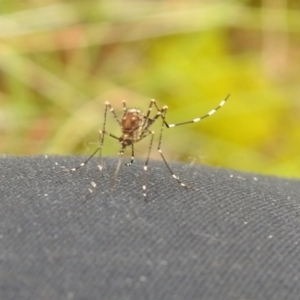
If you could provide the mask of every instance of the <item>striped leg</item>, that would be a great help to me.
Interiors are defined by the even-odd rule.
[[[106,102],[105,105],[104,120],[103,124],[103,128],[102,132],[100,129],[99,134],[99,145],[90,157],[89,157],[83,162],[79,165],[70,169],[63,167],[63,171],[66,172],[74,172],[76,171],[87,164],[95,155],[99,150],[100,154],[99,152],[100,160],[100,165],[98,165],[98,167],[101,171],[102,169],[102,147],[104,143],[104,137],[106,122],[107,113],[108,107],[113,113],[113,115],[115,115],[114,111],[109,102]],[[115,116],[118,122],[119,122],[117,116]]]
[[[81,168],[82,167],[84,167],[95,155],[100,149],[101,151],[102,146],[101,142],[100,144],[92,154],[83,162],[77,166],[72,168],[68,169],[65,167],[63,166],[62,168],[64,169],[61,171],[66,172],[74,172]],[[98,166],[101,171],[102,168],[102,161],[101,163],[101,168]],[[103,140],[101,137],[98,139],[102,141]],[[101,136],[101,130],[99,133],[99,136]]]
[[[156,103],[157,102],[153,99],[151,99],[150,104],[148,108],[147,115],[143,118],[145,118],[143,129],[148,129],[150,125],[154,123],[158,116],[152,120],[151,121],[150,118],[149,117],[152,110],[152,105],[157,106]],[[149,124],[149,119],[150,121],[150,122]]]
[[[99,132],[102,136],[106,135],[115,139],[120,140],[116,136],[106,131],[104,131],[100,130]],[[92,188],[88,188],[88,189],[91,194],[96,187],[98,185],[93,181],[91,181],[90,184]],[[102,171],[103,167],[102,160],[102,153],[101,155],[100,164],[98,165],[97,166],[100,171]],[[115,177],[112,184],[113,185],[114,185]],[[100,150],[102,150],[101,147]],[[123,156],[123,153],[122,154]]]
[[[151,151],[154,137],[154,132],[150,130],[148,134],[151,134],[151,138],[148,151],[147,157],[143,168],[144,170],[144,177],[142,189],[143,189],[143,195],[145,199],[147,195],[147,193],[146,195],[147,181],[147,176],[148,164]]]
[[[131,147],[132,151],[131,152],[131,159],[129,163],[125,163],[126,166],[131,166],[133,164],[135,156],[134,155],[134,144],[132,144]]]
[[[206,118],[211,116],[223,106],[226,102],[230,95],[228,95],[225,99],[220,102],[219,106],[214,109],[213,109],[206,114],[200,117],[194,119],[190,121],[183,122],[174,124],[168,124],[165,119],[164,122],[167,128],[171,128],[177,126],[193,123],[199,122],[200,121]]]
[[[161,116],[163,121],[162,124],[160,132],[159,140],[158,145],[158,151],[160,154],[169,172],[174,179],[183,187],[187,189],[193,188],[183,183],[179,178],[172,170],[168,164],[163,154],[161,149],[162,137],[164,126],[164,124],[166,124],[165,120],[165,116],[167,112],[168,107],[166,106],[165,106],[160,110],[161,112]]]
[[[121,123],[117,115],[116,114],[114,109],[108,101],[105,102],[106,110],[109,109],[112,114],[114,118],[118,123],[121,127]],[[126,103],[124,108],[123,108],[124,110],[128,108],[126,108]],[[123,100],[123,106],[124,104],[125,100],[124,102]]]

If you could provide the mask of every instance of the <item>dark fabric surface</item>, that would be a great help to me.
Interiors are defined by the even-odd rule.
[[[117,159],[105,159],[105,168],[102,174],[97,170],[96,160],[76,173],[63,173],[60,166],[72,167],[82,161],[81,157],[1,157],[0,202],[0,299],[77,299],[167,299],[252,300],[267,299],[300,299],[300,181],[283,179],[195,165],[170,164],[176,172],[186,182],[195,186],[196,190],[185,191],[172,179],[162,162],[151,161],[149,172],[149,195],[147,203],[142,198],[142,163],[138,162],[130,167],[122,166],[116,186],[112,191],[109,187]],[[94,193],[86,197],[91,179],[98,183]]]

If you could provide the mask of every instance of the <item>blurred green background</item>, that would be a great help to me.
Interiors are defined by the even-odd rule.
[[[97,145],[98,129],[102,127],[104,102],[108,101],[121,113],[123,99],[127,100],[128,106],[137,107],[147,111],[150,99],[155,98],[160,106],[169,105],[167,118],[170,123],[186,121],[202,115],[218,105],[227,94],[231,95],[226,105],[212,117],[195,124],[165,129],[162,148],[168,161],[183,161],[189,164],[204,164],[290,177],[300,177],[300,1],[277,0],[245,1],[229,0],[197,1],[169,0],[153,1],[111,0],[107,1],[11,0],[0,1],[0,153],[9,155],[66,154],[90,155]],[[119,146],[115,140],[106,138],[104,155],[116,156]],[[148,148],[149,139],[136,144],[136,156],[143,158]],[[119,127],[109,114],[107,130],[118,135]],[[153,159],[159,158],[155,146],[151,153]],[[160,128],[160,121],[153,129],[158,133]]]

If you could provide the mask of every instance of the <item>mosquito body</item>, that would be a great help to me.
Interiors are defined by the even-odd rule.
[[[158,147],[157,149],[169,172],[174,179],[184,188],[189,189],[190,187],[181,181],[177,175],[172,170],[166,160],[162,152],[161,147],[163,131],[164,127],[171,128],[182,125],[198,122],[212,115],[224,105],[229,97],[229,94],[225,99],[220,102],[219,106],[202,116],[189,121],[173,124],[168,124],[166,120],[166,114],[168,110],[168,106],[164,106],[160,109],[154,99],[151,100],[146,114],[145,116],[139,109],[127,108],[126,100],[123,100],[123,115],[120,120],[109,102],[105,102],[105,106],[103,128],[99,132],[99,145],[92,155],[86,160],[76,167],[69,169],[64,169],[64,171],[73,172],[86,165],[98,151],[100,155],[100,163],[98,167],[101,172],[103,168],[102,159],[102,148],[104,144],[104,137],[108,136],[117,140],[121,144],[121,148],[118,153],[119,158],[114,175],[112,184],[114,185],[116,179],[120,168],[123,155],[126,148],[131,146],[131,161],[125,165],[130,166],[134,161],[135,156],[134,153],[134,145],[138,142],[149,136],[150,136],[150,141],[147,156],[144,165],[144,181],[142,187],[144,197],[146,197],[146,178],[145,178],[148,168],[149,159],[154,137],[154,132],[150,128],[159,118],[162,122],[158,142]],[[107,111],[109,110],[119,125],[122,133],[120,137],[106,131],[106,127]],[[89,188],[90,193],[96,187],[96,183],[92,180],[91,185],[93,189]],[[153,108],[155,108],[156,112],[154,116],[150,117]]]

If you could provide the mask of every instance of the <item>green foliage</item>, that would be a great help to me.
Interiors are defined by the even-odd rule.
[[[53,154],[80,154],[89,155],[97,144],[98,130],[102,125],[104,102],[109,101],[121,113],[121,100],[126,99],[129,106],[138,107],[146,111],[151,98],[155,98],[160,105],[169,105],[168,120],[173,123],[189,120],[202,115],[218,105],[227,94],[231,95],[226,105],[212,117],[198,123],[164,131],[163,148],[168,159],[199,163],[250,171],[294,177],[300,177],[300,158],[298,147],[300,141],[299,124],[300,109],[299,100],[300,53],[299,48],[300,14],[291,3],[288,8],[284,6],[268,7],[251,6],[249,1],[144,1],[66,1],[52,0],[42,1],[1,1],[0,38],[0,127],[1,153],[24,155],[44,153]],[[104,152],[107,156],[117,154],[118,145],[107,138]],[[149,145],[146,140],[136,146],[137,156],[143,157]],[[108,130],[117,134],[119,128],[111,117],[108,123]],[[159,158],[154,146],[151,157]],[[158,123],[154,129],[157,133],[161,128]]]

